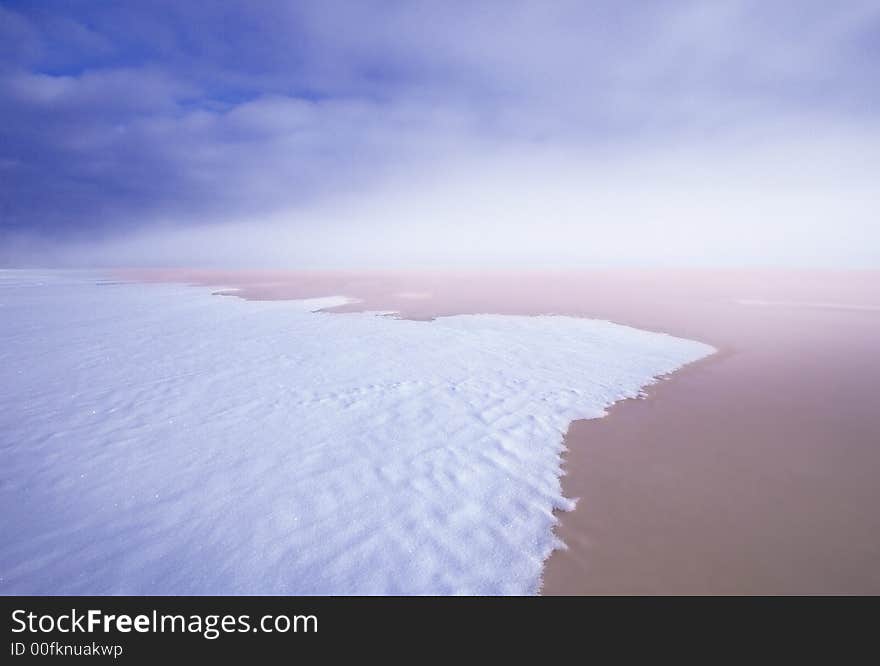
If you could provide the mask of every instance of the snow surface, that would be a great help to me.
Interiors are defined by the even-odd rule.
[[[344,298],[257,302],[209,294],[212,290],[189,286],[119,284],[82,273],[0,271],[0,503],[0,592],[7,594],[164,594],[533,593],[539,590],[543,561],[556,546],[553,509],[572,509],[560,488],[562,437],[572,419],[600,417],[612,402],[637,395],[653,378],[713,352],[709,345],[605,322],[557,316],[451,315],[427,323],[366,314],[313,313]]]

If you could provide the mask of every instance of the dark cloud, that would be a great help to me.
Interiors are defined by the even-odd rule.
[[[76,240],[111,237],[155,224],[183,226],[265,215],[372,188],[393,174],[445,165],[465,155],[526,144],[567,150],[637,152],[639,146],[676,137],[709,145],[719,138],[780,126],[857,127],[872,134],[877,124],[880,3],[852,1],[835,7],[824,2],[477,2],[243,2],[194,3],[153,0],[149,2],[3,3],[0,19],[0,234]]]

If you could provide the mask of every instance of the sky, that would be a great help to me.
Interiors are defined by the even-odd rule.
[[[275,2],[57,1],[0,1],[0,266],[178,266],[291,268],[689,266],[880,267],[880,0],[804,1],[454,1],[336,0]]]

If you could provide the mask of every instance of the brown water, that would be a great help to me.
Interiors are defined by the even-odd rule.
[[[363,299],[342,309],[399,310],[403,316],[422,319],[441,315],[480,312],[519,314],[555,313],[596,317],[709,342],[721,350],[717,356],[685,368],[651,389],[649,399],[618,403],[607,418],[572,423],[567,436],[565,494],[581,498],[576,511],[560,515],[559,534],[570,548],[552,554],[545,568],[544,594],[621,593],[671,594],[686,593],[880,593],[880,400],[876,386],[880,370],[880,271],[842,272],[740,271],[606,271],[539,273],[231,273],[178,271],[126,272],[126,277],[239,287],[244,298],[275,299],[341,294]]]

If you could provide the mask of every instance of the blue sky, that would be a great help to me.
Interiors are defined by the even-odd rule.
[[[873,266],[880,264],[877,185],[880,168],[880,1],[843,2],[610,2],[166,2],[144,2],[1,2],[0,10],[0,263],[386,266],[410,264],[662,265],[723,264]]]

